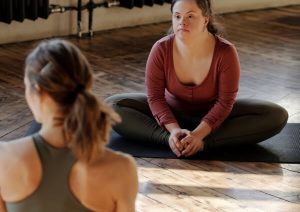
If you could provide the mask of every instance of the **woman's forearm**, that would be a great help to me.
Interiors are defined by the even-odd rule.
[[[205,121],[202,121],[192,132],[193,135],[201,139],[202,140],[208,135],[209,135],[212,129],[211,128]]]

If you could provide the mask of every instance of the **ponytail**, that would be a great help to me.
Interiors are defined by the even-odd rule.
[[[219,26],[221,25],[217,22],[215,20],[214,16],[211,16],[209,19],[209,21],[207,25],[207,28],[208,32],[209,32],[214,35],[218,35],[222,34],[222,26]]]
[[[94,94],[87,90],[82,90],[84,91],[79,92],[72,107],[69,112],[66,116],[63,124],[63,128],[65,133],[66,138],[71,141],[69,144],[74,153],[78,158],[82,158],[88,161],[93,160],[103,149],[104,144],[108,143],[109,139],[109,132],[112,124],[120,121],[120,117],[111,109],[103,102],[99,101]]]

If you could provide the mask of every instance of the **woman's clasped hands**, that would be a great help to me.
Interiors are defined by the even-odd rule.
[[[193,155],[200,151],[202,151],[204,147],[204,143],[202,139],[194,133],[186,129],[184,129],[176,128],[171,131],[169,139],[169,145],[171,149],[177,157],[182,157],[180,156],[188,157]]]

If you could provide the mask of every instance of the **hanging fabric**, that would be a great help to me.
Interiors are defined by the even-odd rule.
[[[154,0],[155,4],[163,5],[165,1],[166,0]]]
[[[134,0],[134,6],[142,8],[144,6],[145,2],[144,0]]]
[[[0,3],[0,21],[3,22],[7,23],[11,23],[11,22],[13,19],[13,2],[10,0],[1,0]]]
[[[13,20],[20,21],[18,22],[23,22],[25,18],[25,0],[12,0],[13,4],[12,9],[13,7]]]
[[[154,4],[154,0],[145,0],[145,5],[149,6],[153,6]]]
[[[47,19],[49,15],[49,0],[38,0],[38,16],[42,18]]]
[[[36,20],[38,17],[38,0],[27,0],[27,2],[25,10],[26,18],[32,20]]]

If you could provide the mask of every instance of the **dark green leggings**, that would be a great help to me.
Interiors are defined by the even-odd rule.
[[[222,123],[220,127],[204,139],[205,149],[234,145],[255,144],[273,136],[280,132],[287,122],[288,114],[286,110],[279,105],[266,101],[251,99],[238,99],[234,105],[232,111],[226,120]],[[168,145],[169,132],[159,126],[153,116],[148,105],[146,95],[141,93],[128,93],[124,94],[120,94],[109,97],[106,100],[122,118],[122,122],[119,124],[113,127],[116,132],[125,137],[138,142],[142,142],[152,144]],[[196,115],[191,116],[173,111],[180,127],[190,130],[194,130],[201,121],[203,115],[195,116]]]

